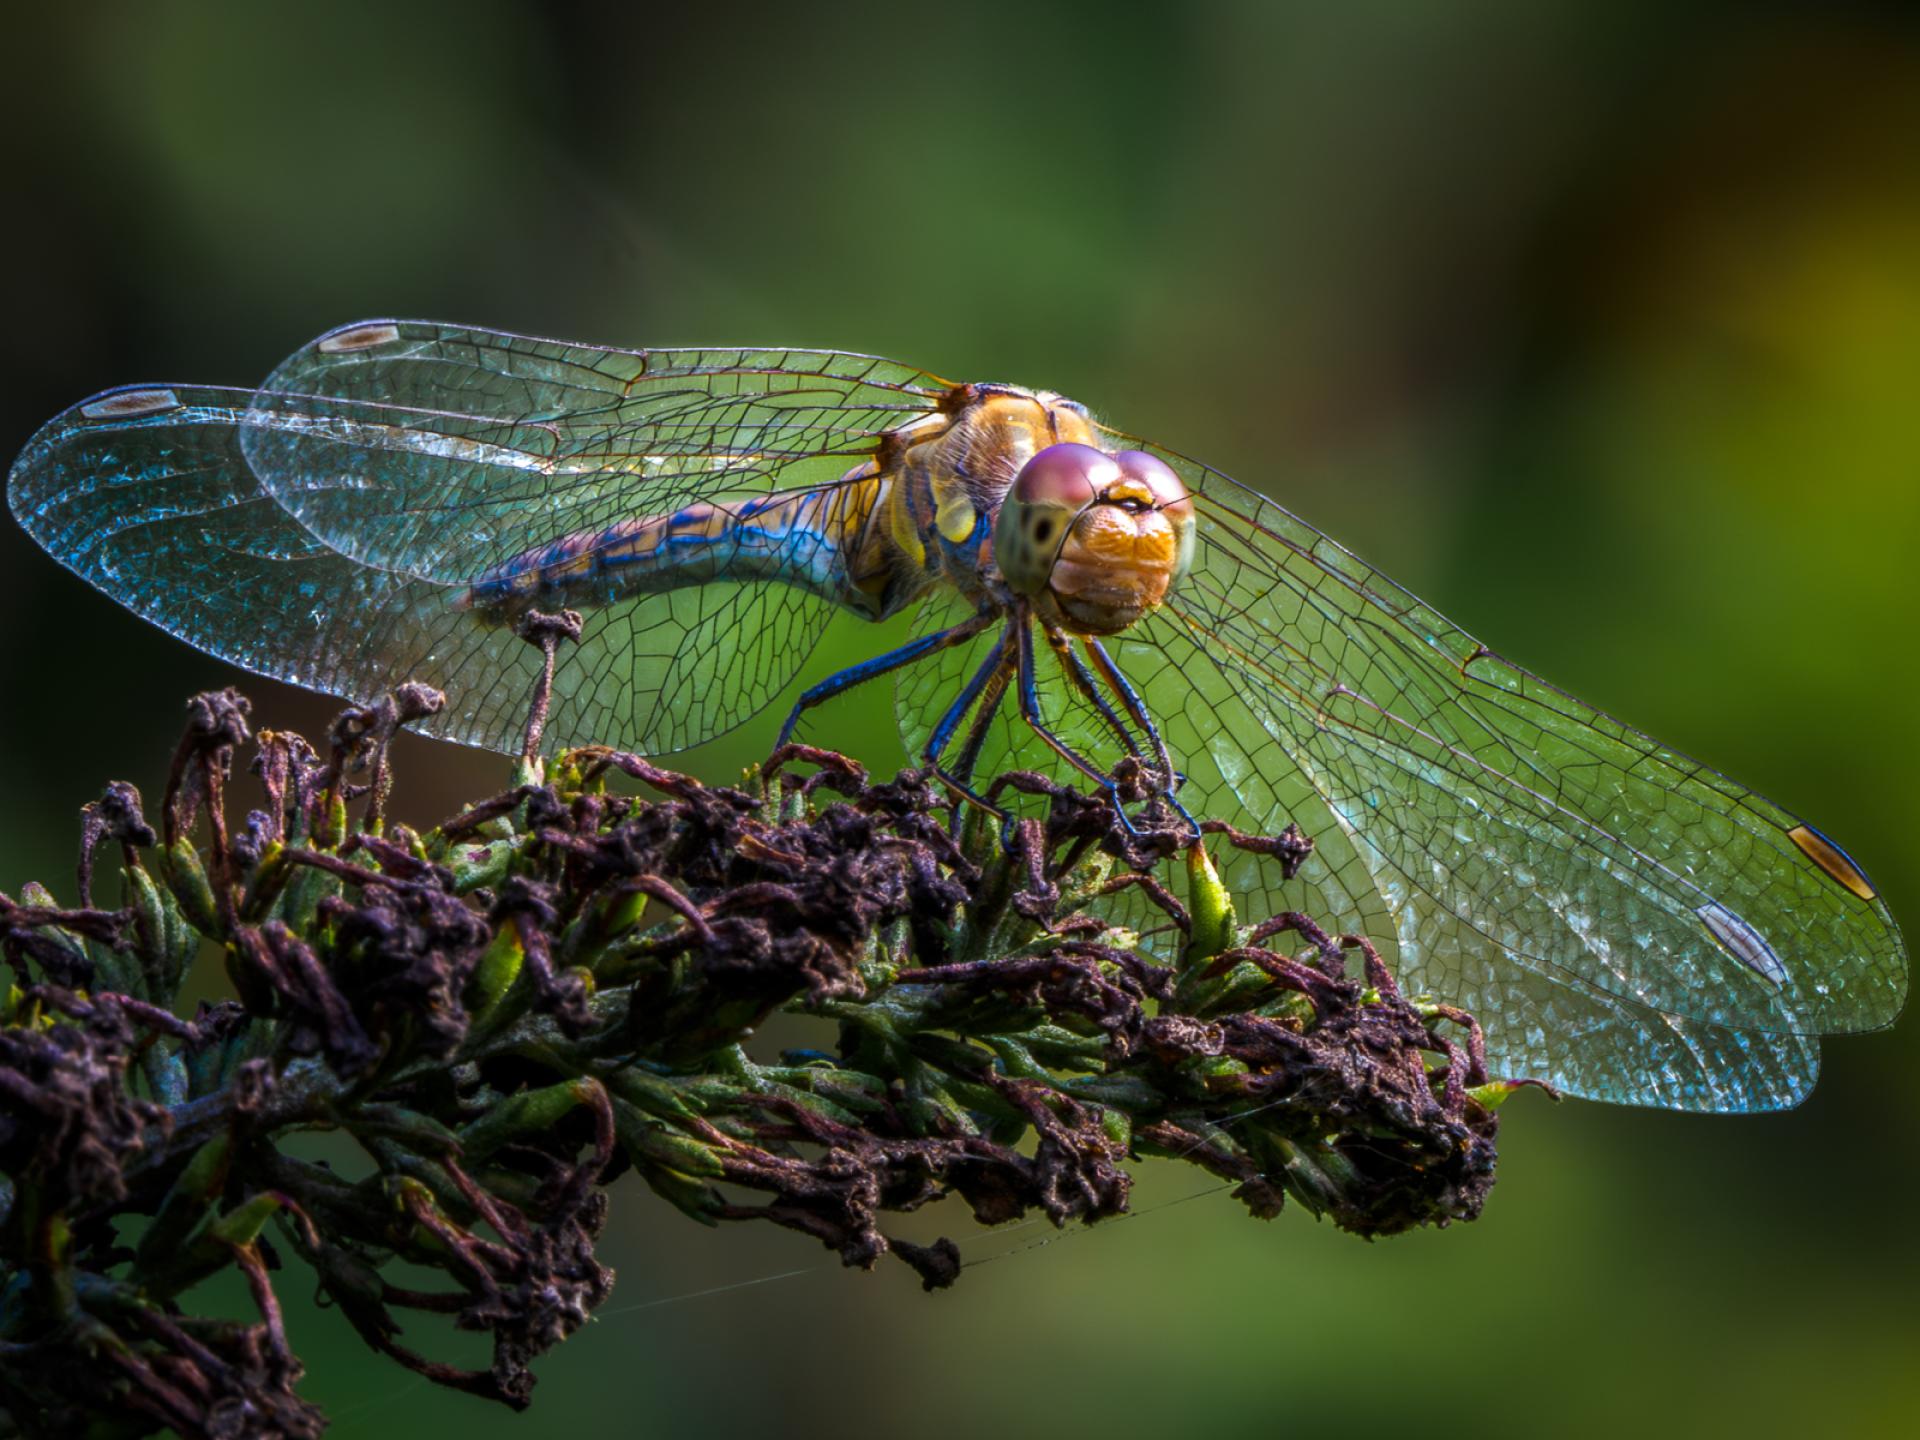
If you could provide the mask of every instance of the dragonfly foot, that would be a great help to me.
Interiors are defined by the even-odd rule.
[[[1188,832],[1186,845],[1190,846],[1200,841],[1203,832],[1200,823],[1178,799],[1171,787],[1161,796],[1186,825]]]

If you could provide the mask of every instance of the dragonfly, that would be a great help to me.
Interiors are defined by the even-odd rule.
[[[1897,924],[1863,868],[1809,822],[1514,665],[1268,497],[1183,454],[1123,432],[1049,390],[952,380],[884,359],[824,349],[613,349],[440,323],[378,320],[339,327],[297,350],[256,389],[149,383],[95,395],[43,426],[11,468],[8,499],[18,521],[56,560],[152,623],[245,669],[364,703],[403,680],[425,681],[449,697],[423,728],[452,740],[514,752],[543,656],[514,635],[518,616],[570,607],[588,621],[553,673],[549,739],[671,753],[744,723],[788,690],[834,614],[876,622],[911,611],[908,641],[806,689],[786,723],[855,686],[888,678],[906,744],[962,790],[995,766],[1036,765],[1101,785],[1124,755],[1145,760],[1185,811],[1266,835],[1296,822],[1314,846],[1291,879],[1251,852],[1224,856],[1223,878],[1249,920],[1294,910],[1375,941],[1406,987],[1477,1015],[1494,1072],[1545,1079],[1574,1096],[1695,1111],[1755,1111],[1798,1104],[1818,1077],[1821,1036],[1888,1026],[1906,997],[1906,955]]]

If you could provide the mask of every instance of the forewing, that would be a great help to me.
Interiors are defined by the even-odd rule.
[[[172,385],[110,391],[57,416],[34,437],[13,466],[8,499],[22,526],[60,562],[126,606],[195,646],[250,670],[361,702],[408,679],[445,690],[449,707],[420,729],[497,750],[517,750],[540,657],[536,649],[458,606],[465,588],[361,563],[324,544],[263,488],[244,455],[247,437],[365,429],[397,432],[430,449],[437,434],[382,407],[325,398]],[[659,753],[699,742],[755,713],[785,685],[815,643],[832,609],[823,599],[785,585],[712,583],[629,601],[589,613],[583,639],[560,651],[549,744],[604,742]]]
[[[1508,663],[1276,504],[1185,458],[1160,451],[1193,487],[1200,534],[1192,572],[1137,639],[1188,678],[1178,700],[1180,737],[1210,755],[1218,782],[1262,828],[1298,818],[1323,851],[1322,900],[1359,918],[1384,921],[1408,984],[1465,1005],[1511,1038],[1555,1026],[1567,993],[1597,996],[1701,1026],[1791,1035],[1879,1028],[1896,1016],[1907,986],[1904,946],[1888,910],[1842,857],[1823,867],[1793,833],[1810,834],[1796,816]]]
[[[426,322],[374,321],[343,327],[312,341],[279,366],[261,388],[266,407],[281,393],[321,396],[379,407],[379,423],[336,422],[302,430],[274,424],[247,431],[246,454],[263,487],[320,539],[351,558],[422,579],[466,584],[564,536],[592,536],[623,520],[671,514],[687,505],[831,483],[877,449],[883,433],[933,411],[946,382],[892,362],[831,351],[728,349],[618,350]]]

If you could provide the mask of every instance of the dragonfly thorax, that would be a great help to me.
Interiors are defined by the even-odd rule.
[[[1189,561],[1193,540],[1193,507],[1184,487],[1168,465],[1144,451],[1124,451],[1111,455],[1085,444],[1063,443],[1041,449],[1022,468],[1002,503],[994,529],[994,558],[1010,589],[1034,602],[1042,618],[1082,633],[1102,635],[1123,631],[1162,603]]]

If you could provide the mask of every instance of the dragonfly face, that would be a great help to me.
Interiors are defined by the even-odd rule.
[[[1110,428],[1051,393],[954,382],[873,357],[803,350],[615,350],[430,323],[379,321],[336,330],[294,353],[259,389],[140,385],[93,398],[52,421],[24,448],[8,481],[13,514],[58,561],[175,635],[246,668],[362,702],[408,678],[449,693],[431,733],[514,750],[540,656],[505,623],[527,608],[582,607],[589,623],[556,672],[549,739],[666,752],[712,737],[777,702],[836,611],[873,619],[914,606],[914,640],[805,692],[812,700],[891,675],[902,735],[960,779],[1017,767],[1104,771],[1130,751],[1172,775],[1189,811],[1259,833],[1298,823],[1315,849],[1291,880],[1257,855],[1224,857],[1245,919],[1292,911],[1376,940],[1407,988],[1476,1013],[1496,1072],[1551,1079],[1576,1095],[1707,1111],[1793,1105],[1813,1086],[1821,1035],[1887,1025],[1906,996],[1906,951],[1885,902],[1845,850],[1798,816],[1521,670],[1268,498],[1185,456]]]
[[[1109,455],[1088,445],[1069,442],[1046,447],[1025,464],[1003,500],[994,527],[994,559],[1012,591],[1039,603],[1041,616],[1080,633],[1105,636],[1121,632],[1162,603],[1191,558],[1194,520],[1192,502],[1172,468],[1141,450]]]

